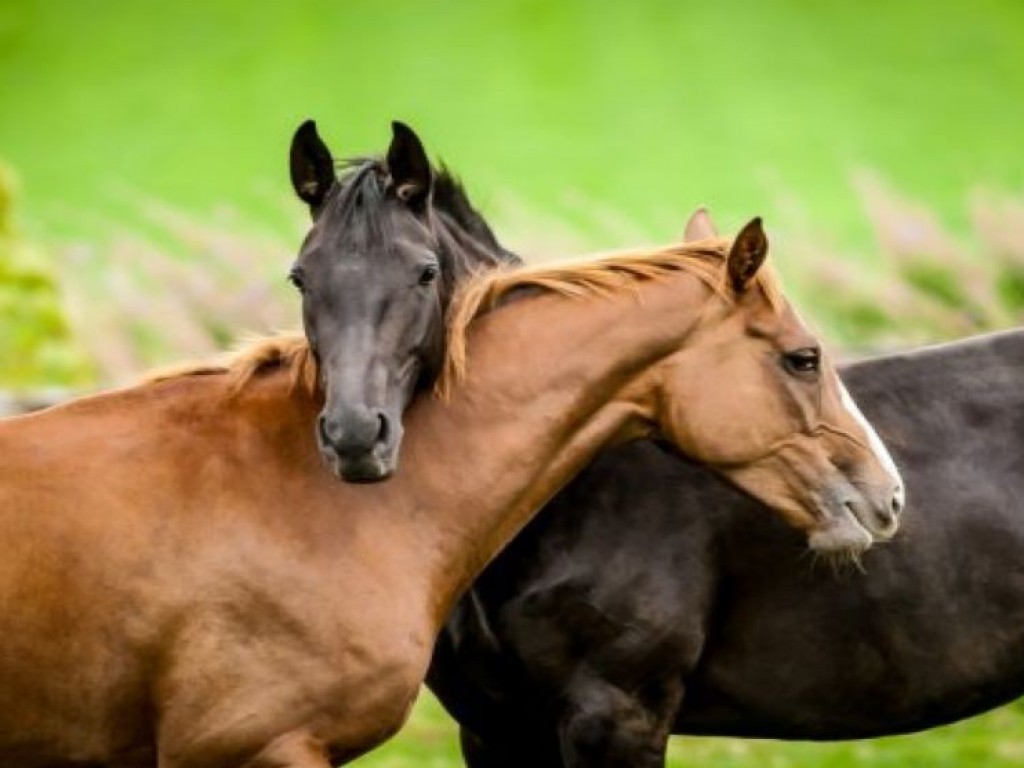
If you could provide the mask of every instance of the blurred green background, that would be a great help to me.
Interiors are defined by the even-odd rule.
[[[312,116],[338,156],[383,152],[393,117],[412,123],[433,153],[456,170],[507,243],[536,259],[676,237],[689,210],[707,203],[726,231],[763,214],[790,292],[832,341],[853,352],[942,339],[1019,323],[1024,305],[1024,6],[1019,0],[814,2],[583,2],[299,0],[273,4],[136,0],[0,0],[0,389],[86,388],[129,379],[150,364],[212,352],[244,333],[296,324],[297,303],[282,279],[302,233],[304,211],[291,199],[286,160],[291,131]],[[924,736],[834,747],[702,739],[676,742],[671,765],[1011,765],[1024,757],[1024,715],[1013,708]],[[366,766],[457,765],[451,725],[428,699],[400,738],[359,763]]]
[[[729,218],[773,213],[777,186],[799,197],[824,229],[848,240],[868,236],[846,178],[853,167],[879,168],[950,221],[963,223],[962,192],[977,182],[1024,185],[1020,130],[1024,117],[1024,4],[1010,0],[830,3],[807,2],[529,2],[292,1],[258,6],[233,0],[203,2],[4,0],[0,29],[1,148],[29,182],[26,205],[47,227],[77,233],[93,213],[128,215],[131,189],[200,211],[227,201],[259,216],[285,189],[287,140],[301,118],[316,116],[340,153],[383,150],[389,120],[397,116],[417,127],[429,145],[468,177],[483,200],[507,192],[560,216],[573,214],[573,197],[599,201],[655,237],[676,231],[683,212],[702,201]]]

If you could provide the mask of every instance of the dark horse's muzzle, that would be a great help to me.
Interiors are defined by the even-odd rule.
[[[350,482],[377,482],[388,478],[395,470],[395,448],[397,435],[394,421],[383,410],[359,406],[337,410],[331,414],[326,408],[317,419],[317,437],[320,450],[326,462],[341,479]]]

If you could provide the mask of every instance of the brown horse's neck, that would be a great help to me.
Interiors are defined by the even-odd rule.
[[[564,484],[605,445],[641,432],[653,408],[649,369],[668,354],[678,349],[697,321],[712,291],[693,275],[680,271],[666,280],[639,282],[636,294],[576,300],[550,294],[514,302],[474,322],[469,341],[468,380],[453,389],[449,403],[423,398],[409,410],[402,463],[390,490],[403,496],[403,506],[422,512],[413,518],[422,529],[418,539],[428,560],[438,622],[443,621],[454,600],[488,562]]]

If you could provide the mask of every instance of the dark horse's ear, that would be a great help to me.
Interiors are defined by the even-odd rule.
[[[323,202],[331,186],[335,181],[334,163],[330,151],[317,133],[316,125],[313,120],[307,120],[301,124],[294,134],[290,151],[290,170],[292,183],[297,195],[315,211]]]
[[[727,263],[728,273],[732,287],[738,293],[742,293],[748,286],[764,262],[768,249],[768,241],[762,226],[761,217],[757,217],[746,224],[734,240],[729,253]]]
[[[429,161],[421,141],[412,129],[400,122],[392,121],[393,137],[386,156],[387,169],[396,194],[399,198],[415,208],[422,206],[431,191],[432,173]]]

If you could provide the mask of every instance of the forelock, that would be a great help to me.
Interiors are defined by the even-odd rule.
[[[378,158],[351,158],[340,162],[338,180],[335,191],[325,203],[321,217],[325,219],[323,224],[329,229],[336,229],[364,237],[372,242],[389,241],[393,233],[393,224],[387,207],[387,175],[382,161]]]

